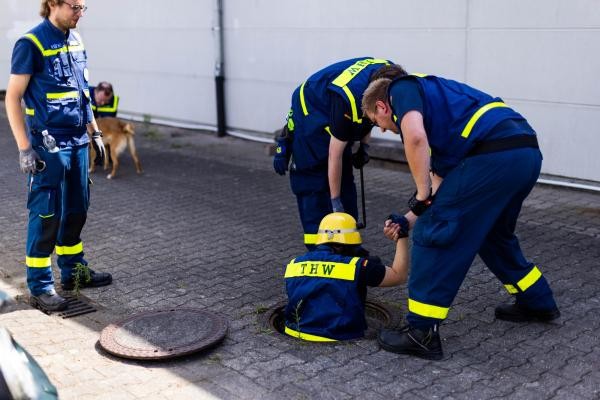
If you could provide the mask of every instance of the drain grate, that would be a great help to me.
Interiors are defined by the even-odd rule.
[[[86,314],[97,311],[97,309],[88,303],[86,301],[81,295],[77,297],[61,294],[67,301],[68,306],[66,310],[58,311],[55,312],[42,309],[39,305],[30,303],[30,305],[48,315],[55,315],[65,319],[74,317]]]

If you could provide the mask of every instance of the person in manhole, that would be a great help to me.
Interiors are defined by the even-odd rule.
[[[391,267],[384,265],[379,257],[372,256],[364,257],[357,256],[362,241],[355,219],[350,214],[336,212],[329,214],[323,218],[319,226],[316,241],[316,248],[290,261],[285,270],[285,282],[288,300],[285,310],[285,326],[284,330],[286,334],[303,340],[318,342],[328,342],[363,338],[367,325],[365,318],[365,304],[367,287],[383,287],[396,286],[406,282],[408,273],[408,222],[404,216],[393,216],[392,220],[387,221],[384,231],[396,238],[396,250],[394,259]]]
[[[109,285],[112,281],[111,274],[95,272],[87,267],[80,235],[86,219],[89,204],[88,149],[90,138],[98,156],[98,163],[102,161],[105,153],[102,137],[92,113],[88,83],[87,54],[80,36],[75,29],[79,20],[87,9],[83,0],[42,0],[40,14],[44,20],[18,40],[13,51],[10,76],[5,99],[8,119],[19,150],[19,161],[22,172],[28,173],[28,199],[29,219],[26,251],[27,281],[31,296],[31,304],[45,311],[60,311],[68,307],[68,301],[56,293],[51,268],[51,253],[56,250],[63,290],[85,287]],[[25,117],[21,108],[22,99],[25,104]]]
[[[517,322],[554,320],[560,316],[551,288],[538,267],[524,257],[514,230],[523,202],[533,188],[540,173],[542,156],[538,146],[536,133],[523,116],[502,101],[463,83],[430,75],[414,75],[391,80],[383,78],[373,81],[364,93],[362,105],[363,113],[383,131],[387,130],[400,135],[417,190],[409,200],[406,217],[413,225],[407,325],[399,330],[384,330],[377,336],[381,347],[388,351],[431,359],[442,359],[443,355],[438,326],[447,316],[451,305],[477,253],[515,299],[514,303],[497,306],[494,313],[497,319]]]

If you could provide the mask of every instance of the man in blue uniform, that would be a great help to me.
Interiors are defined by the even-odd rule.
[[[362,241],[356,225],[356,221],[351,215],[344,213],[331,213],[323,218],[317,234],[316,249],[294,259],[286,267],[285,278],[288,301],[285,312],[285,334],[309,341],[325,342],[354,339],[362,337],[367,326],[364,315],[367,286],[376,287],[384,287],[395,286],[406,282],[408,271],[408,245],[407,241],[408,221],[402,216],[396,216],[393,223],[388,223],[383,231],[396,237],[396,253],[391,267],[385,266],[378,257],[362,257],[357,254]]]
[[[13,52],[11,71],[5,101],[9,122],[19,150],[20,169],[28,175],[28,199],[29,219],[26,252],[27,279],[32,304],[46,311],[55,311],[67,308],[67,301],[55,292],[51,266],[51,253],[56,250],[63,289],[70,290],[75,287],[100,286],[111,284],[111,274],[95,272],[87,267],[80,235],[86,219],[89,204],[88,147],[91,138],[100,162],[105,154],[102,139],[91,110],[88,83],[87,56],[80,36],[74,29],[87,8],[83,0],[42,0],[40,14],[45,20],[16,42]],[[20,106],[23,99],[25,104],[25,119]]]
[[[322,69],[311,76],[295,90],[292,96],[292,103],[282,135],[277,140],[277,146],[274,158],[274,171],[284,176],[291,159],[290,184],[295,195],[304,232],[304,242],[309,250],[314,248],[318,226],[323,217],[332,212],[346,212],[356,219],[358,215],[357,196],[352,167],[361,168],[370,160],[367,151],[372,123],[360,113],[362,95],[370,80],[376,77],[394,77],[407,75],[403,68],[386,60],[363,57],[339,62]],[[360,141],[360,146],[355,154],[350,153],[354,141]]]
[[[116,117],[118,112],[119,96],[115,95],[112,84],[108,82],[100,82],[96,87],[90,86],[90,97],[92,102],[91,105],[95,118],[110,117]]]
[[[510,321],[553,320],[560,315],[550,287],[537,266],[525,259],[514,232],[518,216],[523,202],[535,184],[540,172],[542,158],[534,131],[524,118],[501,100],[461,83],[433,76],[406,76],[394,81],[382,79],[372,82],[363,97],[362,112],[384,131],[388,130],[401,135],[409,165],[417,190],[408,203],[410,211],[405,215],[413,227],[412,267],[409,282],[408,325],[400,331],[382,331],[378,338],[382,347],[389,351],[436,359],[442,358],[438,326],[446,317],[453,300],[474,258],[478,254],[516,300],[513,304],[500,306],[495,309],[496,318]]]

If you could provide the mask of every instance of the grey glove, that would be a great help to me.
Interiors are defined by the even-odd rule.
[[[106,153],[102,138],[102,131],[95,131],[92,136],[92,145],[96,153],[96,157],[94,161],[95,165],[103,165],[105,159]]]
[[[19,162],[21,171],[25,173],[34,173],[44,168],[41,165],[45,166],[45,163],[41,159],[37,152],[30,147],[29,149],[19,151]]]
[[[333,211],[334,212],[345,212],[344,208],[341,201],[340,197],[336,197],[331,199],[331,203]]]

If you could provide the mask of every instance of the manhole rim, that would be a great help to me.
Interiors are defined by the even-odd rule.
[[[281,311],[287,304],[287,300],[281,300],[266,308],[268,309],[259,315],[258,322],[261,328],[269,330],[273,333],[286,339],[294,342],[298,342],[298,339],[285,334],[277,329],[272,322],[275,317],[276,313]],[[383,326],[383,328],[392,328],[400,326],[402,319],[399,310],[394,309],[388,305],[375,300],[366,300],[365,305],[365,309],[370,308],[374,308],[388,316],[388,321]],[[333,344],[340,342],[311,342],[301,341],[304,343],[316,343],[320,345]],[[349,342],[359,340],[363,340],[366,338],[360,338],[358,339],[346,340],[343,342]]]
[[[202,309],[190,307],[171,307],[162,309],[144,311],[127,317],[107,325],[101,332],[98,342],[101,349],[114,356],[121,358],[139,360],[160,360],[176,358],[187,355],[207,350],[214,347],[223,341],[228,333],[229,327],[228,321],[222,315]],[[176,311],[191,311],[208,316],[214,321],[213,327],[219,329],[215,329],[206,336],[211,338],[211,340],[204,338],[207,343],[201,346],[196,346],[189,344],[185,346],[179,347],[180,351],[168,350],[136,350],[122,345],[116,342],[113,338],[114,333],[120,328],[130,322],[144,317],[150,315],[157,315]],[[198,340],[193,343],[203,342]]]

